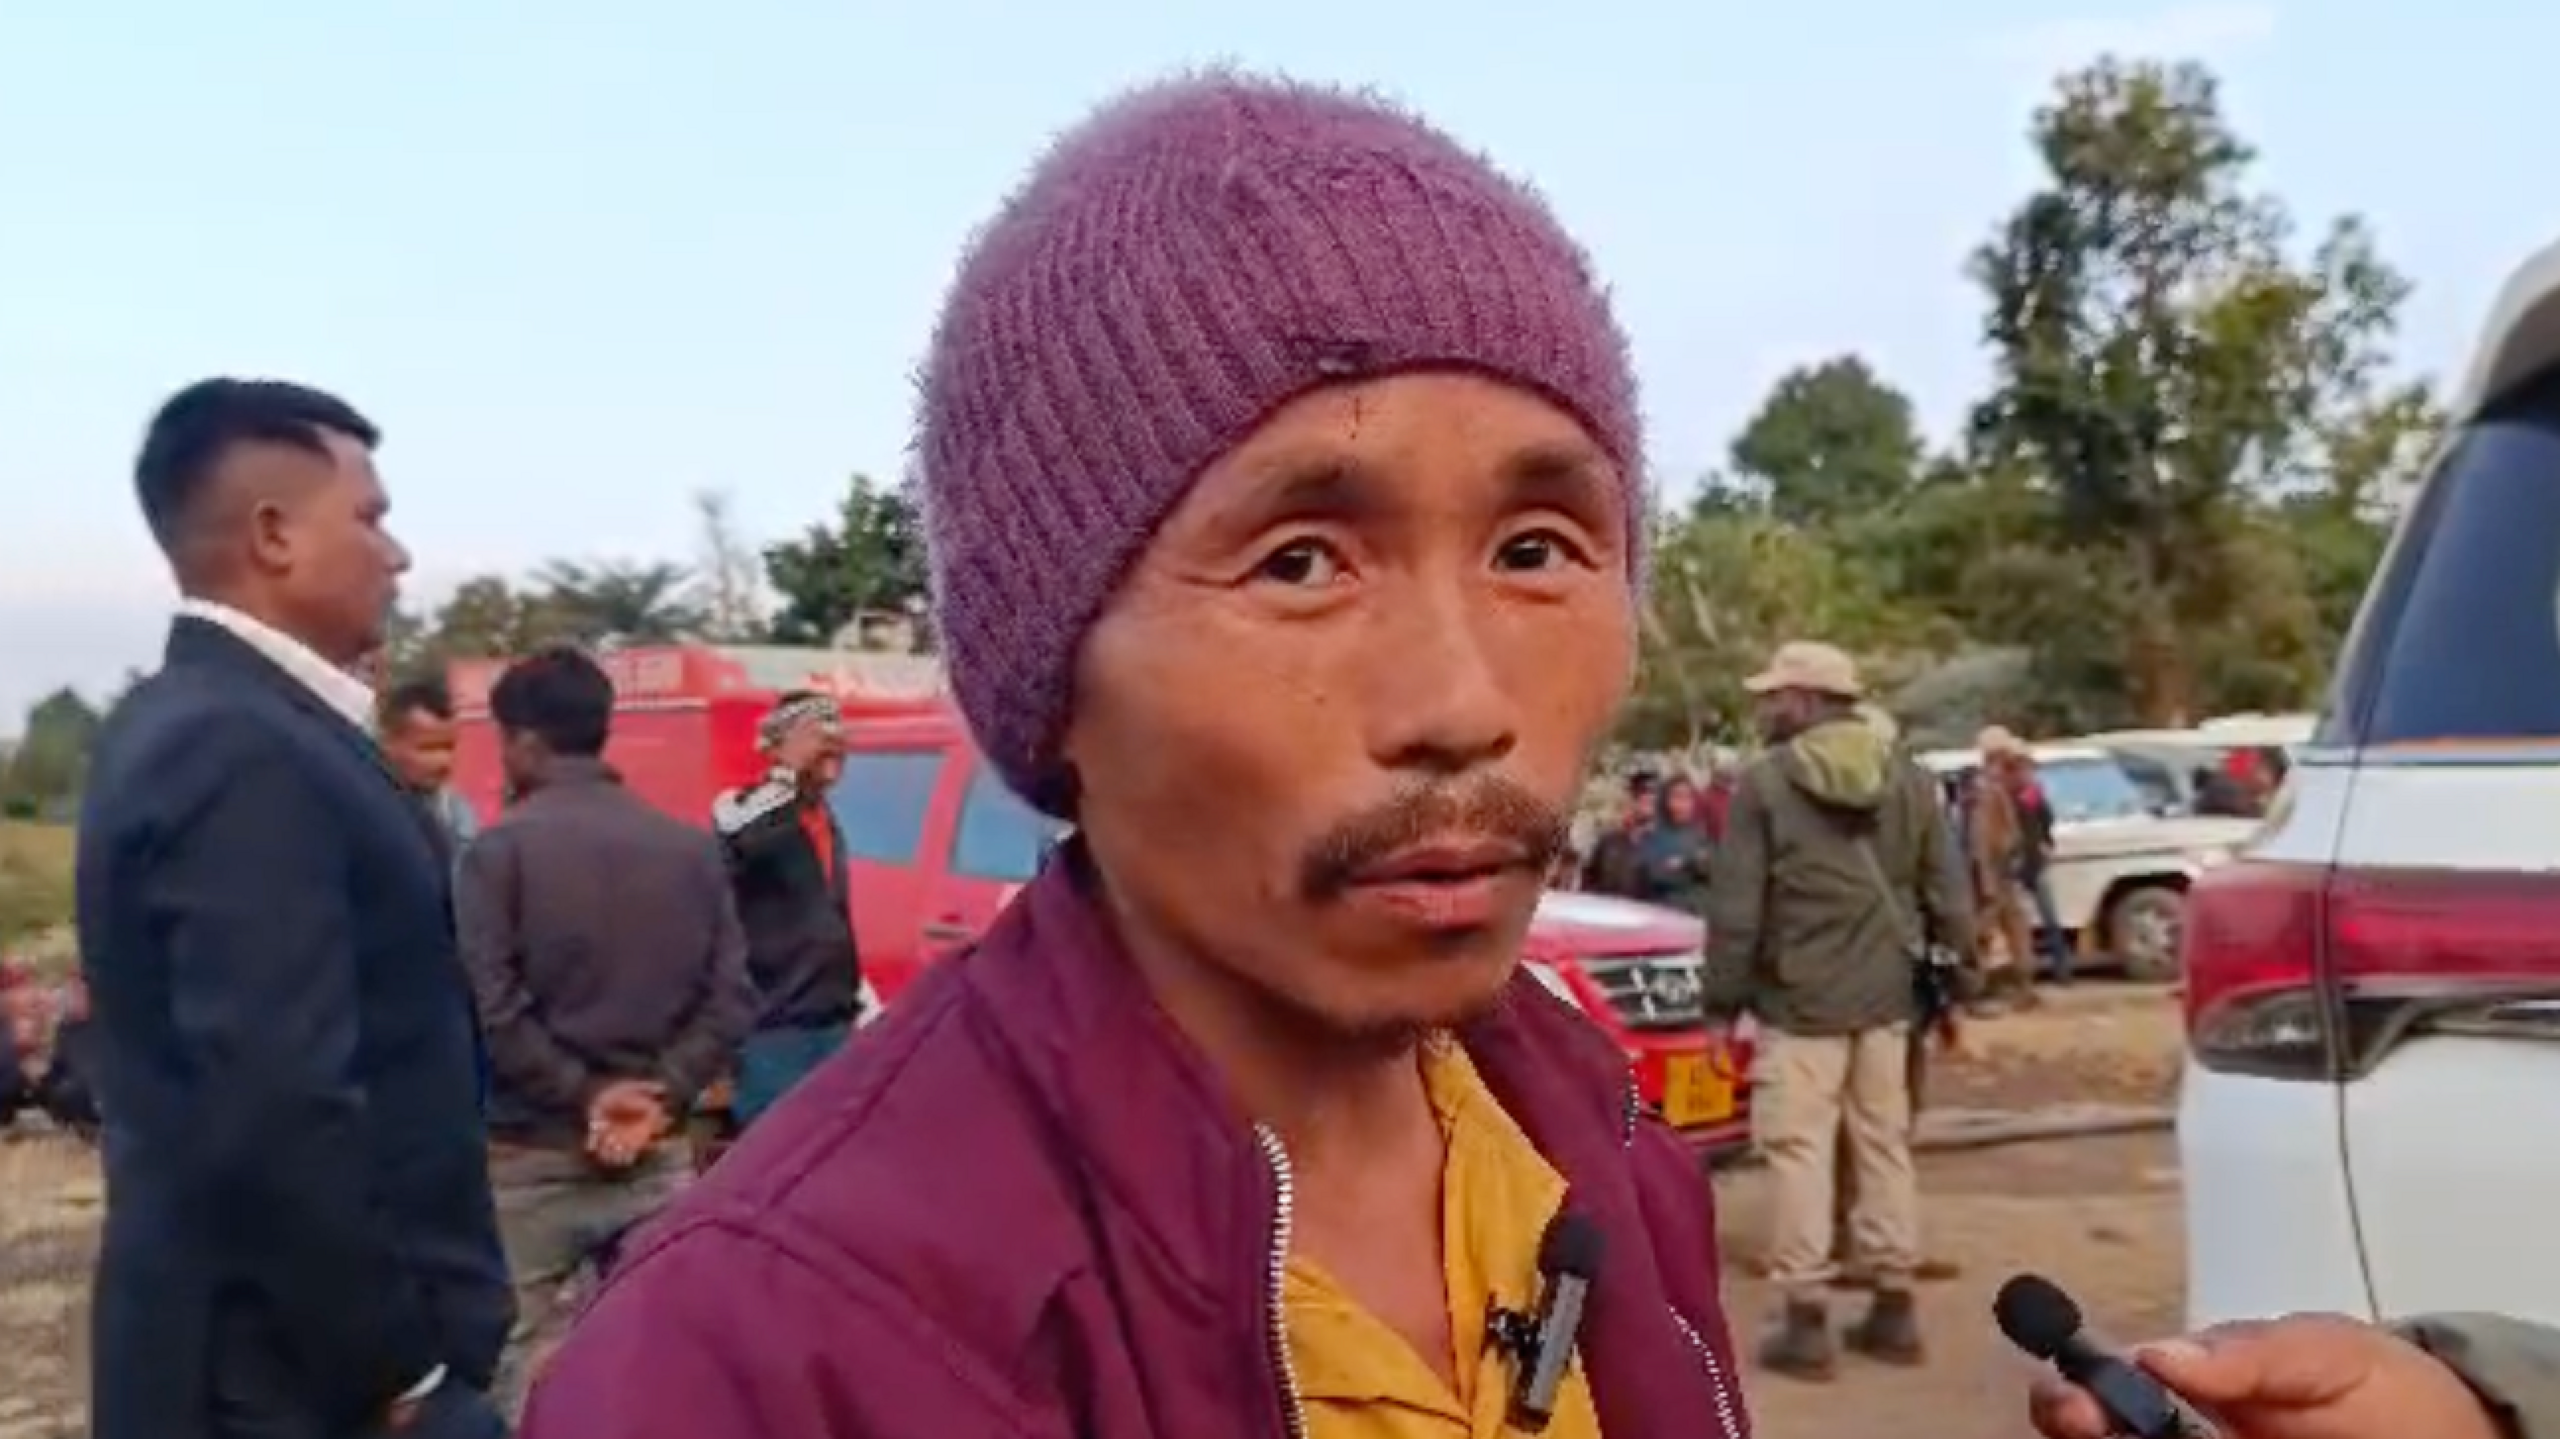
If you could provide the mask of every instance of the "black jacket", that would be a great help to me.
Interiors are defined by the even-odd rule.
[[[824,865],[804,825],[801,801],[789,783],[777,781],[723,795],[714,805],[713,822],[731,878],[738,917],[747,938],[749,972],[758,995],[757,1030],[842,1024],[857,1018],[861,979],[852,919],[843,834],[830,812],[820,811],[832,840],[833,863]]]
[[[93,1435],[98,1439],[217,1439],[250,1432],[337,1434],[368,1431],[400,1393],[443,1364],[455,1382],[485,1387],[503,1346],[514,1308],[488,1184],[479,1037],[452,927],[448,873],[428,824],[362,731],[248,645],[213,624],[182,618],[171,631],[165,668],[139,685],[108,720],[95,754],[78,835],[79,944],[93,1002],[108,1197],[93,1316]]]

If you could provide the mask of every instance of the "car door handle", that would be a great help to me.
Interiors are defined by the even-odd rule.
[[[928,941],[963,942],[976,938],[976,930],[970,926],[957,921],[945,920],[925,924],[922,928],[922,934]]]

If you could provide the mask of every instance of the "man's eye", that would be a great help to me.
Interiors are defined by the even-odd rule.
[[[1317,540],[1307,539],[1293,542],[1274,551],[1261,562],[1255,573],[1257,579],[1297,587],[1320,587],[1336,583],[1345,573],[1345,567],[1337,554],[1328,546]]]
[[[1564,562],[1569,556],[1563,540],[1553,532],[1541,530],[1520,534],[1505,541],[1497,552],[1495,562],[1498,569],[1506,571],[1532,571],[1551,568]]]

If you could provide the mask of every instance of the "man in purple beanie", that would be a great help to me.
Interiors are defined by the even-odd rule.
[[[972,951],[929,972],[882,1021],[798,1087],[632,1252],[536,1391],[526,1431],[538,1439],[1227,1439],[1400,1439],[1538,1430],[1559,1439],[1744,1439],[1748,1427],[1718,1296],[1711,1199],[1692,1155],[1638,1104],[1622,1056],[1597,1028],[1519,971],[1517,954],[1589,763],[1631,680],[1647,509],[1636,398],[1624,341],[1585,257],[1533,194],[1419,121],[1368,97],[1219,73],[1125,97],[1062,140],[973,245],[947,303],[924,376],[919,448],[939,631],[959,705],[989,763],[1075,834]]]

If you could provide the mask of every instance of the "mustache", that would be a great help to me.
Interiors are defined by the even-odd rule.
[[[1458,783],[1417,784],[1402,791],[1385,804],[1346,818],[1309,846],[1301,865],[1301,890],[1310,899],[1321,900],[1341,895],[1362,873],[1435,836],[1455,834],[1496,839],[1521,849],[1524,863],[1542,872],[1571,846],[1570,817],[1564,811],[1510,780],[1496,775]]]

